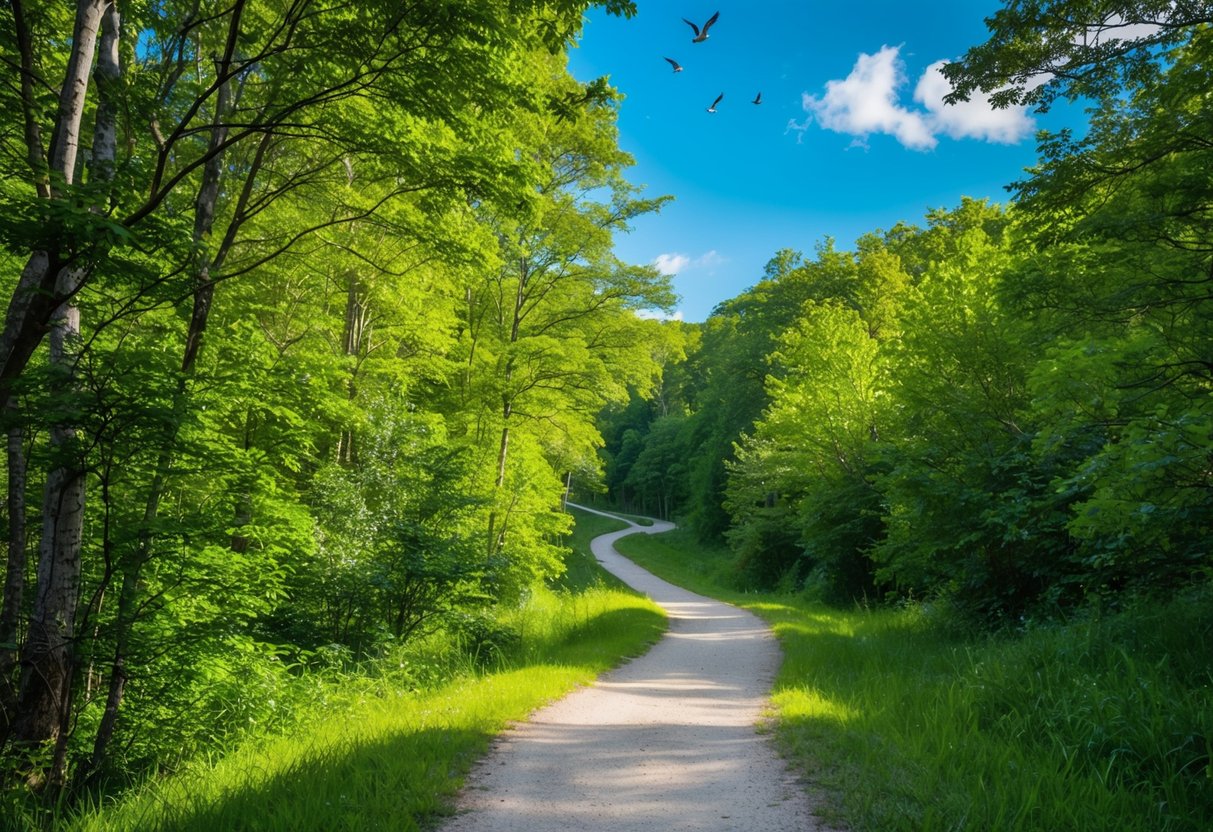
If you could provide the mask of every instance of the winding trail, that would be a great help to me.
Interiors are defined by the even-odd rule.
[[[621,537],[637,533],[653,534],[671,530],[674,524],[659,522],[647,528],[637,525],[593,539],[591,550],[604,567],[663,607],[669,616],[669,632],[648,652],[539,712],[499,737],[489,755],[475,767],[459,800],[459,813],[441,827],[442,832],[601,832],[760,830],[764,832],[811,832],[820,828],[808,796],[765,737],[757,731],[780,658],[778,646],[767,625],[747,611],[690,592],[659,579],[617,553],[612,544]]]

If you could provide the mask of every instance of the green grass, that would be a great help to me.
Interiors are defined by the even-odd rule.
[[[578,499],[573,501],[596,510],[606,512],[620,518],[625,518],[641,526],[651,526],[654,522],[654,518],[650,516],[625,513],[618,510],[608,504],[595,500]],[[569,507],[578,518],[586,516],[587,512],[582,512],[571,506]],[[619,528],[624,527],[620,524]]]
[[[499,626],[520,636],[505,656],[491,655],[492,672],[483,670],[484,660],[468,660],[465,670],[449,683],[422,693],[364,679],[352,680],[350,690],[327,690],[328,705],[317,703],[305,730],[252,742],[217,760],[196,762],[170,777],[158,779],[119,801],[85,809],[54,827],[73,832],[263,830],[392,830],[396,832],[431,828],[446,812],[470,765],[487,750],[490,739],[506,726],[648,647],[665,630],[664,614],[649,600],[611,585],[595,563],[582,563],[555,589],[536,588],[524,604],[501,615]],[[607,519],[579,516],[574,545],[588,548],[588,539]]]
[[[623,588],[623,584],[601,568],[590,550],[590,542],[597,536],[626,528],[627,522],[571,508],[570,514],[575,518],[575,529],[565,543],[573,550],[566,561],[567,572],[552,583],[555,587],[568,590],[579,590],[601,585]]]
[[[688,534],[679,533],[624,539],[617,548],[669,580],[750,608],[773,624],[786,656],[773,693],[779,739],[789,755],[829,797],[828,817],[857,830],[1086,830],[1197,832],[1213,828],[1213,605],[1208,590],[1169,602],[1000,636],[962,636],[938,625],[928,607],[839,611],[791,597],[740,593],[723,587],[732,572],[727,552],[699,547]]]
[[[618,516],[630,520],[638,525],[645,527],[652,526],[654,523],[654,518],[643,515],[629,514],[617,512],[613,512]]]

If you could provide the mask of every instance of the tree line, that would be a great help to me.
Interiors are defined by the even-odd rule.
[[[938,597],[989,623],[1136,593],[1173,591],[1207,575],[1213,448],[1210,206],[1209,4],[1156,0],[1012,4],[990,19],[992,39],[946,69],[960,97],[985,89],[1002,102],[1047,106],[1060,96],[1093,102],[1091,130],[1042,137],[1041,160],[1005,208],[974,201],[863,237],[851,251],[825,241],[811,256],[779,251],[756,286],[721,305],[704,325],[660,323],[635,313],[673,305],[668,278],[614,257],[611,236],[665,203],[630,186],[615,130],[617,96],[604,79],[579,84],[565,69],[564,49],[580,30],[587,0],[77,0],[0,3],[0,284],[7,300],[0,336],[0,397],[6,441],[5,576],[0,605],[0,784],[49,797],[112,790],[271,721],[279,683],[325,665],[371,660],[439,628],[476,640],[490,627],[490,611],[564,568],[562,497],[570,483],[604,482],[619,503],[688,519],[702,535],[733,544],[743,581],[812,589],[828,599]],[[630,0],[603,0],[607,12],[633,14]]]
[[[630,161],[615,141],[616,95],[602,78],[582,85],[567,72],[564,55],[589,3],[578,0],[217,0],[12,2],[0,5],[0,120],[0,274],[7,302],[0,342],[0,392],[7,443],[6,573],[0,617],[0,769],[4,782],[56,793],[120,782],[203,749],[267,716],[274,677],[305,671],[317,655],[359,660],[437,627],[476,627],[480,612],[561,571],[568,517],[558,510],[569,474],[595,466],[595,415],[605,403],[653,386],[668,334],[635,310],[670,306],[669,280],[652,268],[618,261],[611,236],[665,200],[645,197],[623,178]],[[631,2],[606,0],[608,12],[631,15]]]
[[[743,585],[805,589],[833,601],[923,598],[944,602],[971,622],[999,626],[1144,594],[1155,597],[1206,584],[1213,561],[1213,232],[1213,113],[1208,94],[1213,43],[1210,5],[1137,2],[1070,3],[1010,4],[990,19],[991,40],[945,68],[959,98],[984,89],[1000,103],[1047,107],[1064,97],[1090,106],[1089,130],[1040,135],[1040,157],[1004,207],[974,200],[862,237],[850,251],[825,240],[808,258],[793,249],[778,252],[754,287],[719,305],[703,325],[685,325],[686,360],[668,364],[661,397],[609,408],[603,415],[607,484],[613,498],[638,510],[685,517],[703,538],[728,541]]]

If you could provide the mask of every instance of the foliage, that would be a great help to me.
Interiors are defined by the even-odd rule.
[[[809,300],[803,308],[801,319],[784,333],[770,362],[783,369],[780,376],[771,375],[766,383],[771,403],[751,434],[743,437],[729,485],[729,503],[736,525],[734,539],[749,537],[751,526],[761,524],[767,537],[783,532],[790,537],[779,553],[758,541],[741,549],[746,560],[772,560],[758,585],[770,589],[783,572],[795,567],[801,578],[814,571],[827,582],[830,594],[857,596],[873,589],[867,552],[880,536],[879,517],[866,498],[870,447],[879,437],[877,344],[857,311],[834,302],[821,305]]]
[[[625,485],[641,457],[680,443],[697,451],[682,482],[663,485],[685,501],[683,512],[700,536],[730,540],[742,575],[755,587],[810,585],[823,599],[930,597],[948,603],[979,626],[1002,627],[1080,607],[1168,594],[1204,579],[1212,566],[1206,531],[1213,520],[1210,457],[1211,263],[1208,84],[1213,45],[1201,5],[1058,2],[1010,5],[993,18],[994,39],[955,69],[959,95],[1063,58],[1078,61],[1027,97],[1044,105],[1056,94],[1095,96],[1090,131],[1079,140],[1068,132],[1041,136],[1041,158],[1006,209],[966,198],[956,208],[931,210],[922,228],[905,224],[861,237],[852,253],[825,243],[808,262],[790,250],[777,254],[760,283],[714,310],[686,362],[688,412],[673,443],[653,419],[632,421],[610,460]],[[1120,27],[1152,20],[1165,24],[1129,44],[1111,38]],[[1099,25],[1104,33],[1080,46],[1074,34]]]
[[[786,656],[774,689],[777,739],[825,800],[827,817],[849,828],[907,830],[927,828],[970,829],[1199,830],[1213,808],[1209,741],[1213,668],[1206,645],[1213,626],[1213,596],[1207,583],[1164,603],[1139,604],[1113,614],[1092,609],[1069,621],[1032,626],[992,636],[952,626],[938,605],[911,604],[889,609],[825,607],[800,595],[741,593],[720,581],[730,574],[731,552],[702,547],[687,533],[635,537],[620,540],[620,551],[666,579],[752,610],[772,624]]]
[[[945,65],[943,72],[955,88],[948,100],[967,100],[974,91],[988,92],[996,106],[1024,103],[1046,109],[1057,97],[1107,99],[1157,79],[1166,50],[1184,42],[1197,30],[1213,22],[1213,7],[1202,1],[1177,3],[1162,0],[1035,0],[1008,3],[986,21],[991,34],[989,42],[970,49],[959,62]]]
[[[0,134],[2,282],[9,300],[0,338],[0,383],[12,470],[29,470],[10,507],[9,529],[29,527],[28,540],[9,539],[0,644],[0,785],[34,789],[47,806],[89,795],[103,801],[146,775],[186,766],[296,719],[283,700],[309,690],[307,679],[389,657],[445,634],[492,662],[519,644],[512,628],[496,623],[500,605],[517,603],[563,571],[570,520],[558,509],[569,471],[593,471],[599,438],[592,417],[606,403],[652,387],[673,340],[638,311],[672,303],[668,277],[613,257],[612,236],[668,198],[646,198],[623,178],[631,159],[617,147],[617,95],[602,78],[583,85],[570,76],[562,53],[584,22],[582,0],[515,0],[382,3],[5,3],[0,51],[15,80],[0,91],[6,117]],[[53,315],[70,308],[81,324],[53,354],[43,343]],[[99,62],[85,55],[94,23],[115,50]],[[73,647],[43,654],[42,621]],[[82,165],[59,152],[78,131]],[[54,661],[62,687],[30,669]],[[634,3],[610,0],[607,11],[630,16]],[[75,104],[50,91],[82,89]]]

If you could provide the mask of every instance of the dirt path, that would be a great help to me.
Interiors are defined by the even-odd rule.
[[[487,757],[474,770],[459,801],[460,813],[441,828],[445,832],[532,832],[579,830],[638,832],[642,830],[746,830],[810,832],[819,828],[807,796],[766,738],[756,732],[779,659],[778,646],[766,625],[746,611],[681,589],[658,578],[619,555],[611,545],[626,534],[667,532],[673,524],[661,523],[651,527],[636,526],[594,539],[591,550],[607,569],[660,604],[669,613],[670,631],[647,653],[539,712],[501,737]]]

